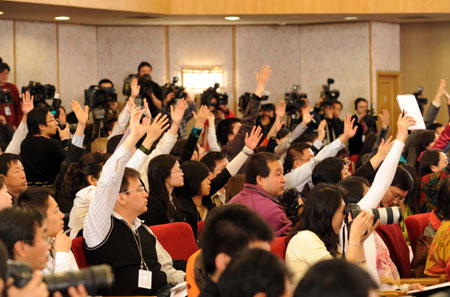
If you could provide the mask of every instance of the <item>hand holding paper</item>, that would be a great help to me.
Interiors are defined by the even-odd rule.
[[[406,112],[410,117],[414,118],[416,124],[409,127],[409,130],[419,130],[426,129],[426,127],[416,99],[414,95],[398,95],[397,97],[397,101],[402,112]]]

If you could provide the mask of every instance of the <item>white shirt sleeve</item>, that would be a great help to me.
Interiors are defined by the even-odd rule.
[[[379,204],[383,196],[390,186],[394,177],[401,154],[405,144],[399,140],[395,140],[388,154],[376,173],[373,183],[369,190],[366,194],[358,203],[361,209],[365,209],[376,208]]]
[[[127,104],[125,104],[125,106],[119,115],[117,124],[113,129],[111,133],[108,137],[108,139],[112,138],[113,136],[120,135],[126,128],[130,119],[129,105]]]
[[[217,142],[216,130],[212,127],[208,127],[207,139],[209,147],[209,151],[214,152],[219,152],[221,151],[219,146]]]
[[[308,162],[302,165],[291,171],[285,175],[286,181],[286,187],[287,189],[295,187],[301,192],[304,186],[311,178],[313,168],[321,161],[326,158],[336,155],[338,151],[344,147],[342,143],[339,138],[333,141],[333,142],[326,146],[314,157]]]
[[[19,125],[13,135],[12,139],[7,147],[4,153],[20,154],[20,149],[22,141],[26,138],[28,131],[27,125],[25,124],[21,121]]]
[[[111,228],[111,218],[120,188],[126,164],[133,152],[129,150],[127,150],[121,145],[108,160],[103,167],[101,175],[98,181],[94,199],[90,202],[89,210],[86,216],[84,224],[83,236],[88,247],[91,248],[98,246],[106,237]]]
[[[292,142],[306,131],[307,127],[300,123],[296,127],[290,134],[287,139],[283,142],[276,146],[274,152],[279,156],[286,152],[290,146]]]

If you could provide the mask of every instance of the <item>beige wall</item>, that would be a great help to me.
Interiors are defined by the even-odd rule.
[[[443,78],[447,80],[447,90],[450,91],[450,58],[449,54],[450,50],[450,23],[431,23],[427,24],[406,24],[400,26],[401,62],[401,67],[402,93],[409,93],[415,92],[418,85],[424,86],[424,97],[428,98],[429,103],[432,101],[439,84],[439,80]],[[441,123],[446,124],[449,119],[447,110],[445,107],[445,99],[442,99],[441,109],[436,120]]]
[[[29,79],[45,83],[51,83],[57,85],[65,106],[70,108],[70,99],[84,100],[84,89],[104,78],[113,80],[120,100],[124,76],[135,72],[140,61],[145,60],[153,65],[152,76],[157,83],[164,84],[167,76],[180,76],[181,68],[187,66],[219,66],[225,69],[224,89],[230,96],[230,107],[233,107],[233,95],[235,90],[238,97],[245,91],[253,91],[255,84],[255,73],[262,64],[270,64],[274,70],[268,88],[272,103],[280,100],[293,84],[300,84],[313,103],[318,99],[321,87],[329,76],[336,80],[334,88],[340,89],[345,113],[353,113],[352,101],[359,96],[370,98],[370,78],[369,23],[334,24],[297,26],[236,26],[234,36],[232,26],[169,26],[167,32],[163,26],[92,26],[16,21],[14,42],[14,22],[0,20],[0,27],[6,39],[0,53],[16,72],[16,83],[19,88],[28,83]],[[399,69],[399,25],[373,23],[373,72]],[[233,73],[236,73],[236,86],[233,81]],[[14,65],[14,45],[16,65]],[[169,67],[166,71],[166,61]]]

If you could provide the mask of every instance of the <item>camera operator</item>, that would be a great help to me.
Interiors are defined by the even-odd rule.
[[[256,121],[256,125],[261,126],[263,134],[262,140],[264,140],[267,136],[273,125],[275,121],[275,105],[272,103],[269,103],[261,105],[260,113]]]
[[[7,290],[7,296],[49,296],[46,283],[42,282],[43,278],[41,273],[37,271],[44,269],[48,259],[50,246],[47,240],[46,232],[41,214],[37,210],[30,208],[18,207],[14,207],[3,210],[0,214],[0,238],[5,244],[8,256],[11,259],[24,262],[30,265],[35,272],[32,278],[24,287],[19,289],[11,285]],[[87,296],[86,289],[82,285],[77,288],[69,288],[68,291],[70,297],[78,297]],[[0,252],[1,258],[1,262],[0,267],[4,267],[9,268],[4,264],[4,253]],[[58,291],[53,296],[62,296]],[[10,283],[10,280],[5,281]]]
[[[368,133],[373,132],[377,133],[376,118],[372,115],[373,111],[368,109],[368,101],[363,98],[358,98],[354,101],[354,105],[356,112],[356,114],[352,116],[352,119],[356,119],[354,125],[358,127],[357,131],[354,137],[349,140],[349,147],[350,155],[359,154],[363,145],[365,137]]]
[[[0,90],[3,91],[1,95],[2,97],[6,96],[11,97],[8,99],[12,99],[12,103],[0,103],[0,114],[6,118],[6,122],[13,127],[16,128],[19,124],[22,117],[21,104],[20,105],[19,91],[15,85],[7,82],[9,76],[10,68],[8,64],[3,62],[3,61],[0,57]],[[3,94],[6,90],[7,94]],[[0,102],[3,102],[3,98],[1,101]]]
[[[153,117],[155,117],[163,105],[163,101],[169,102],[170,98],[162,98],[162,93],[161,88],[156,82],[152,82],[153,87],[151,92],[147,93],[144,97],[147,99],[150,111]],[[152,67],[150,63],[144,61],[139,64],[138,69],[138,79],[148,75],[151,78]]]
[[[335,139],[340,136],[343,132],[344,127],[344,123],[339,117],[342,110],[342,103],[338,101],[334,101],[333,103],[329,102],[323,104],[323,108],[324,118],[327,122],[326,131],[326,143],[331,143]]]

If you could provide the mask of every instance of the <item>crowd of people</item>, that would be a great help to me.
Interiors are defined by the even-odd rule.
[[[88,265],[109,264],[116,278],[110,292],[114,295],[137,295],[170,296],[171,287],[186,281],[188,296],[373,296],[379,290],[423,290],[420,283],[401,285],[401,277],[442,276],[450,262],[450,187],[448,157],[450,146],[450,125],[434,123],[442,98],[446,98],[450,114],[450,97],[447,93],[445,80],[441,80],[436,96],[424,115],[427,130],[409,131],[416,121],[406,113],[399,114],[394,135],[389,112],[385,110],[379,114],[380,125],[368,109],[368,100],[358,97],[354,103],[356,114],[341,117],[342,103],[322,101],[315,108],[303,96],[295,117],[286,118],[286,102],[282,100],[275,104],[261,104],[262,98],[272,70],[270,66],[263,66],[256,74],[256,87],[243,111],[242,118],[237,118],[226,106],[212,105],[197,106],[190,96],[175,99],[173,91],[162,95],[155,88],[144,95],[140,90],[139,77],[151,74],[152,65],[142,61],[130,83],[130,95],[122,108],[116,101],[106,105],[108,120],[97,128],[104,129],[105,138],[93,131],[98,124],[88,106],[82,107],[76,100],[71,102],[72,114],[68,116],[62,107],[57,113],[47,106],[35,106],[32,96],[27,92],[20,98],[14,85],[7,83],[10,68],[3,61],[0,65],[0,88],[10,89],[15,98],[5,115],[5,107],[0,110],[0,126],[7,126],[12,133],[0,133],[3,152],[0,157],[0,277],[8,270],[6,258],[25,262],[45,275],[79,270],[71,249],[72,239],[82,237]],[[187,261],[172,258],[148,226],[184,222],[190,225],[199,248]],[[395,252],[404,247],[408,256],[408,236],[404,222],[375,219],[374,213],[384,212],[403,219],[414,214],[429,213],[429,225],[418,242],[413,261],[403,261]],[[35,273],[30,282],[21,288],[14,287],[9,279],[0,279],[0,291],[6,290],[7,296],[48,296],[48,291],[40,273]],[[275,237],[283,237],[287,245],[284,262],[269,251]],[[73,297],[88,295],[85,288],[80,286],[67,291]],[[111,81],[104,79],[98,84],[105,88],[113,88]],[[68,117],[76,118],[74,127],[66,123]],[[197,226],[202,220],[205,225],[201,232]]]

